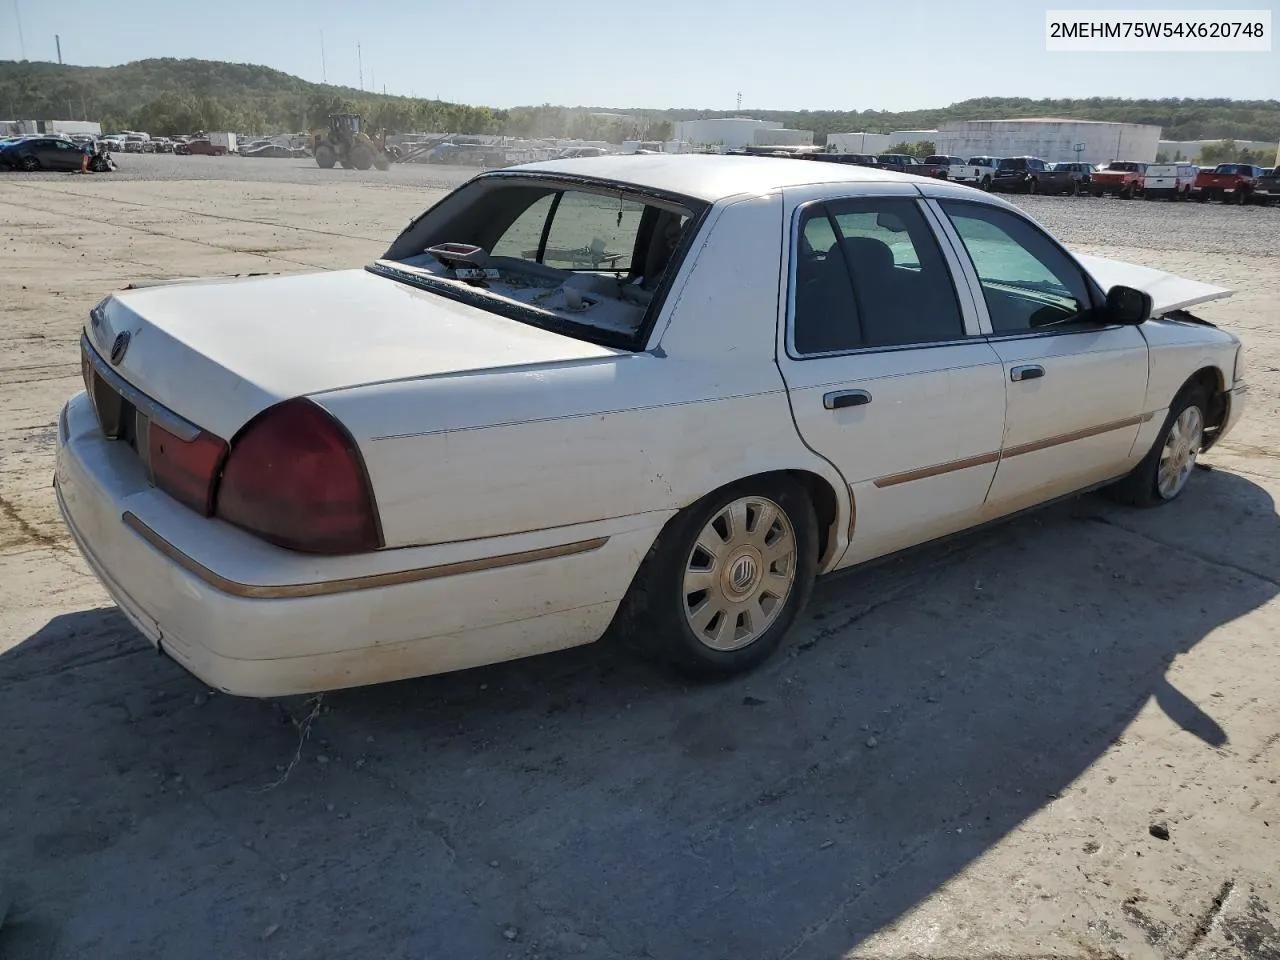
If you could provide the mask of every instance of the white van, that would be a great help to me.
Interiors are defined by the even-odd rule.
[[[1165,197],[1176,200],[1190,198],[1194,182],[1199,171],[1198,167],[1189,163],[1170,163],[1168,164],[1151,164],[1147,165],[1143,181],[1143,191],[1147,199]]]

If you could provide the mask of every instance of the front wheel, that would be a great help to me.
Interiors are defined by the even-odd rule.
[[[992,188],[992,179],[989,175],[983,177],[981,181],[981,189],[986,192],[990,192]]]
[[[1203,444],[1208,399],[1202,387],[1188,387],[1175,398],[1160,434],[1150,451],[1131,473],[1107,490],[1113,499],[1139,507],[1157,506],[1175,499],[1184,489],[1192,473]]]
[[[817,565],[818,526],[814,508],[803,487],[782,475],[743,481],[703,498],[671,520],[645,558],[618,613],[622,628],[634,644],[687,676],[702,680],[720,679],[749,671],[771,657],[810,595]]]

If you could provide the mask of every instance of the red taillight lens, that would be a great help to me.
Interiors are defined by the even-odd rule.
[[[281,547],[310,553],[339,554],[375,550],[381,545],[375,507],[361,456],[350,436],[327,412],[307,399],[295,399],[276,405],[251,422],[232,445],[217,493],[216,516]]]
[[[227,445],[220,437],[202,431],[189,441],[185,441],[152,422],[148,431],[148,459],[156,486],[180,502],[205,516],[209,516],[213,510],[215,485],[218,471],[227,453]]]

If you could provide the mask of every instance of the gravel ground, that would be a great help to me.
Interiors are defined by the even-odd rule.
[[[106,958],[769,958],[1166,958],[1178,960],[1279,957],[1280,657],[1280,456],[1279,211],[1105,200],[1018,199],[1075,247],[1227,284],[1240,292],[1203,315],[1242,334],[1249,351],[1250,413],[1177,503],[1158,511],[1127,511],[1090,497],[820,584],[785,653],[750,678],[689,689],[603,645],[475,671],[328,695],[321,701],[248,701],[215,695],[149,647],[112,606],[59,523],[49,485],[58,407],[78,387],[77,332],[91,304],[132,277],[334,268],[365,263],[460,170],[396,167],[386,174],[320,170],[295,161],[124,156],[120,176],[0,176],[0,410],[0,915],[3,960]]]

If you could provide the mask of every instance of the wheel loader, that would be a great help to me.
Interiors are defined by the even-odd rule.
[[[329,128],[327,132],[314,135],[312,144],[314,156],[319,167],[328,169],[339,163],[343,168],[365,170],[374,167],[380,170],[387,170],[393,158],[386,148],[385,135],[380,132],[372,136],[362,130],[362,117],[354,114],[335,114],[328,117]]]

